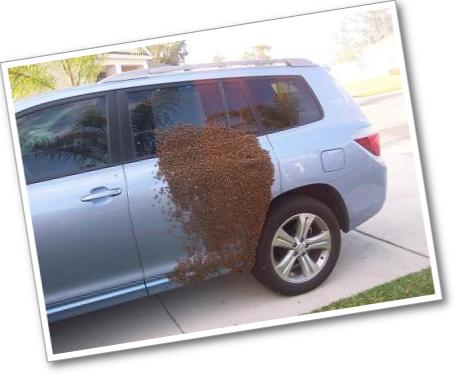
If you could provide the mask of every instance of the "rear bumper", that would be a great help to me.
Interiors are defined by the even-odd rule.
[[[383,206],[386,198],[387,184],[387,171],[384,163],[380,158],[370,159],[369,162],[332,181],[331,185],[338,190],[344,201],[346,206],[349,221],[348,230],[352,230],[379,212]]]

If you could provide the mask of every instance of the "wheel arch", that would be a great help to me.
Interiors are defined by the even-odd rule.
[[[271,202],[270,209],[284,200],[288,199],[292,196],[301,195],[308,196],[317,200],[327,205],[335,215],[339,223],[341,229],[345,232],[349,232],[349,217],[346,205],[341,195],[332,185],[318,183],[316,184],[312,184],[296,188],[285,192],[275,197]]]

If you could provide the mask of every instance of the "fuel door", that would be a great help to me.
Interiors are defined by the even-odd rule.
[[[345,154],[343,148],[338,148],[336,149],[326,150],[321,153],[321,159],[322,167],[325,172],[331,172],[341,170],[345,167]]]

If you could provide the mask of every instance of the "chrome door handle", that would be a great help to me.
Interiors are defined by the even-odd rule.
[[[120,188],[114,188],[112,189],[108,189],[91,193],[87,195],[82,197],[80,201],[85,202],[91,201],[97,199],[114,196],[120,195],[122,193],[122,189]]]

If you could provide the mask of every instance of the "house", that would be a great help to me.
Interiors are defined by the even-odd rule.
[[[135,49],[120,51],[113,51],[106,54],[103,63],[105,67],[103,71],[99,74],[98,80],[117,74],[125,72],[162,66],[164,64],[154,63],[148,50],[144,48],[137,48]]]

